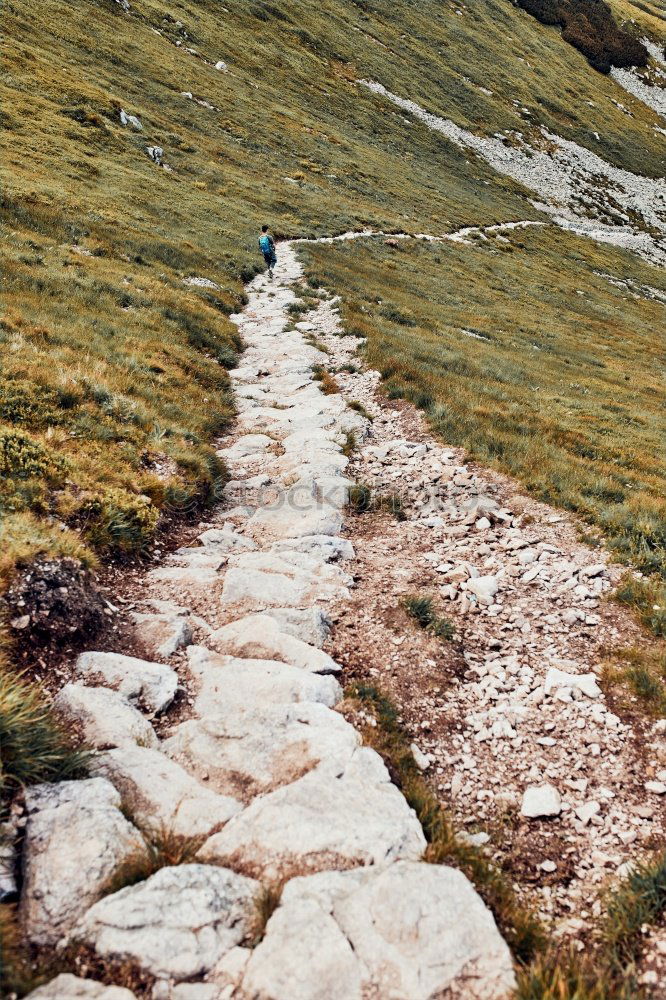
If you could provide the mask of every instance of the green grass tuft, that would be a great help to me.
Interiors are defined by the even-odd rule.
[[[70,737],[54,716],[42,692],[36,685],[10,673],[7,668],[0,666],[0,809],[7,804],[17,789],[36,783],[59,781],[84,775],[90,754],[75,748]]]
[[[438,637],[449,641],[453,639],[455,633],[455,629],[452,623],[446,619],[437,615],[433,603],[433,599],[428,595],[411,594],[403,598],[402,604],[409,615],[418,623],[420,627]]]

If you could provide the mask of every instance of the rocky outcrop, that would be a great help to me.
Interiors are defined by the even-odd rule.
[[[270,882],[281,880],[302,872],[367,865],[383,865],[399,859],[419,859],[425,849],[426,843],[418,820],[390,779],[379,755],[367,748],[360,748],[345,766],[329,763],[310,772],[300,779],[256,800],[202,847],[198,857],[207,862],[228,865]]]
[[[242,807],[235,799],[225,795],[219,795],[201,784],[174,761],[155,749],[134,746],[113,750],[103,755],[94,765],[95,772],[107,778],[121,794],[124,810],[141,829],[158,834],[163,830],[183,838],[206,836],[221,828]]]
[[[62,973],[49,983],[40,987],[29,994],[26,1000],[136,1000],[135,995],[128,989],[116,986],[111,986],[93,980],[83,979],[68,973]]]
[[[279,908],[269,920],[263,940],[251,955],[242,979],[243,996],[279,1000],[310,1000],[334,996],[354,1000],[367,996],[398,997],[421,1000],[447,995],[465,1000],[503,1000],[514,984],[510,951],[497,931],[493,917],[461,873],[447,867],[400,861],[380,872],[368,867],[346,872],[329,872],[293,880],[285,887]]]

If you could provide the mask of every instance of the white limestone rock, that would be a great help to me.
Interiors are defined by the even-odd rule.
[[[97,981],[81,978],[69,973],[62,973],[48,983],[36,989],[27,996],[24,1000],[136,1000],[135,994],[125,987],[111,986]]]
[[[160,659],[167,659],[174,654],[177,650],[191,644],[193,636],[192,629],[187,616],[176,614],[144,614],[136,612],[131,614],[131,618],[135,626],[135,636],[146,655]]]
[[[426,845],[422,830],[414,812],[394,785],[380,757],[369,748],[359,748],[346,766],[322,765],[295,782],[258,799],[229,823],[225,829],[208,840],[199,853],[201,860],[242,868],[266,879],[279,879],[298,873],[341,867],[387,863],[399,859],[419,859]]]
[[[559,793],[553,785],[543,784],[539,786],[532,786],[526,789],[523,795],[521,807],[521,815],[528,818],[545,818],[558,816],[561,811],[561,798]]]
[[[75,937],[93,946],[99,955],[120,959],[129,959],[156,976],[181,981],[204,975],[212,969],[225,953],[251,936],[256,916],[256,907],[261,889],[259,883],[229,870],[200,864],[186,864],[163,868],[143,882],[127,887],[95,904],[85,915],[75,930]]]
[[[315,607],[305,609],[277,608],[267,609],[264,613],[273,618],[279,625],[281,630],[311,645],[321,648],[330,634],[331,622],[322,609]]]
[[[294,552],[277,554],[259,552],[242,555],[231,565],[225,576],[221,599],[223,609],[239,614],[275,607],[308,608],[320,601],[330,601],[350,596],[346,584],[350,579],[336,567],[318,563],[303,553]]]
[[[121,794],[124,809],[129,813],[136,824],[143,829],[158,832],[163,829],[183,838],[207,836],[220,828],[242,808],[236,799],[218,794],[202,785],[178,764],[160,751],[136,746],[110,751],[94,762],[94,772],[107,778]]]
[[[329,763],[335,761],[344,766],[350,759],[360,742],[357,732],[341,715],[320,704],[294,703],[285,705],[268,706],[258,710],[249,705],[243,710],[235,705],[224,714],[216,713],[204,719],[189,720],[178,726],[172,736],[162,744],[165,751],[200,779],[206,778],[209,786],[217,791],[247,801],[297,780],[322,762]]]
[[[136,745],[147,747],[157,747],[158,741],[151,723],[120,693],[105,687],[89,687],[77,683],[64,686],[54,700],[54,707],[65,720],[79,727],[85,744],[96,749],[106,749]]]
[[[492,600],[498,591],[499,587],[499,583],[496,577],[492,575],[486,575],[467,580],[465,585],[468,592],[476,596],[480,604],[488,605],[492,604]]]
[[[324,561],[349,560],[356,558],[352,543],[346,539],[331,535],[306,536],[296,539],[285,539],[272,543],[271,552],[281,553],[287,550],[300,551]]]
[[[315,673],[328,674],[338,674],[342,669],[329,655],[286,633],[272,616],[263,614],[255,614],[243,617],[213,632],[207,641],[211,648],[221,653],[235,656],[280,661]]]
[[[81,916],[102,894],[116,871],[130,858],[146,848],[142,837],[120,811],[121,799],[115,788],[102,777],[32,786],[25,793],[27,821],[24,845],[24,879],[20,908],[22,922],[29,940],[40,945],[54,945],[70,930]]]
[[[170,584],[179,587],[207,592],[222,581],[216,569],[206,566],[186,565],[188,566],[164,566],[150,571],[147,575],[151,581]]]
[[[547,672],[544,684],[544,691],[546,695],[563,688],[576,688],[591,699],[599,698],[602,692],[593,673],[573,674],[552,666]]]
[[[254,541],[228,527],[220,529],[215,528],[207,529],[198,536],[198,540],[205,549],[212,548],[219,554],[223,554],[254,550],[258,547]]]
[[[189,661],[192,671],[199,676],[199,688],[194,707],[199,717],[227,715],[230,710],[243,710],[249,706],[257,710],[276,704],[294,702],[318,702],[332,708],[342,697],[342,689],[333,676],[315,674],[297,667],[275,661],[259,659],[245,659],[213,653],[202,647],[190,647]]]
[[[355,1000],[365,996],[392,997],[401,1000],[430,1000],[444,995],[469,1000],[505,1000],[515,986],[511,955],[496,926],[494,919],[464,874],[445,866],[399,861],[383,870],[361,869],[344,872],[327,872],[290,881],[283,892],[280,906],[269,920],[264,938],[251,955],[241,983],[246,996],[260,996],[265,1000],[323,1000],[332,996]]]
[[[274,444],[273,439],[266,435],[262,434],[245,434],[238,439],[234,444],[227,448],[221,449],[216,454],[232,464],[242,458],[257,455],[264,454],[269,447]]]
[[[299,538],[312,535],[339,535],[343,521],[340,511],[336,508],[324,506],[313,498],[310,502],[300,504],[301,509],[292,509],[288,506],[258,509],[247,522],[247,532],[258,540],[260,538],[276,540],[287,538]]]
[[[75,672],[80,676],[93,681],[99,678],[103,684],[117,690],[132,701],[141,701],[150,711],[159,712],[165,709],[173,701],[178,685],[177,675],[170,667],[121,654],[89,651],[78,655],[75,665]]]

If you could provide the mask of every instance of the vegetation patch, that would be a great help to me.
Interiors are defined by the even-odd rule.
[[[593,947],[582,953],[576,949],[558,951],[552,948],[520,973],[516,1000],[638,1000],[647,995],[639,984],[637,967],[641,952],[645,927],[658,923],[666,911],[666,853],[661,852],[653,859],[637,867],[607,899],[597,942]]]
[[[318,382],[323,393],[328,395],[333,394],[337,394],[341,392],[340,386],[332,375],[321,365],[315,365],[312,370],[314,379]]]
[[[580,51],[595,69],[608,73],[612,67],[646,66],[648,61],[648,50],[634,35],[619,27],[615,20],[610,6],[602,0],[518,0],[518,4],[544,24],[562,26],[562,38]]]
[[[349,491],[349,507],[352,513],[359,515],[371,513],[386,512],[399,521],[405,520],[406,516],[402,499],[398,493],[381,493],[364,482],[351,487]]]
[[[40,782],[60,781],[84,775],[88,759],[87,752],[76,748],[72,737],[55,718],[41,689],[9,671],[5,662],[0,665],[0,744],[2,748],[0,775],[0,816],[8,805],[17,789]]]
[[[402,602],[403,606],[407,612],[417,623],[420,627],[438,637],[448,640],[452,640],[455,632],[454,626],[451,622],[437,614],[432,599],[429,595],[411,594],[405,597]]]
[[[606,650],[603,677],[606,686],[617,692],[628,691],[654,719],[666,717],[666,650],[662,644],[652,646],[632,647]]]
[[[616,600],[636,610],[642,622],[656,635],[660,637],[666,637],[666,583],[660,580],[640,578],[628,573],[619,584],[614,594]]]

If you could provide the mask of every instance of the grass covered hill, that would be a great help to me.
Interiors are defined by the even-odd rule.
[[[10,0],[4,6],[5,30],[10,39],[3,84],[3,316],[0,327],[0,588],[36,556],[76,555],[84,560],[145,549],[165,512],[191,511],[210,502],[225,474],[210,445],[234,413],[226,374],[241,346],[228,316],[243,304],[243,284],[258,268],[254,233],[266,218],[281,235],[322,234],[369,226],[391,230],[441,232],[463,225],[540,217],[518,185],[388,107],[353,82],[370,77],[481,134],[529,128],[523,109],[556,133],[587,146],[617,166],[658,177],[664,170],[663,151],[654,143],[653,113],[634,100],[630,117],[618,107],[616,82],[595,72],[555,27],[546,27],[507,0],[472,0],[468,3],[333,0],[324,9],[305,2],[242,0],[226,6],[214,0],[34,2]],[[656,3],[621,3],[617,12],[635,19],[634,32],[658,38],[661,22]],[[164,170],[147,153],[154,145],[163,148]],[[608,288],[607,309],[617,305],[617,294]],[[489,321],[492,302],[480,306]],[[473,434],[484,436],[482,419]]]

